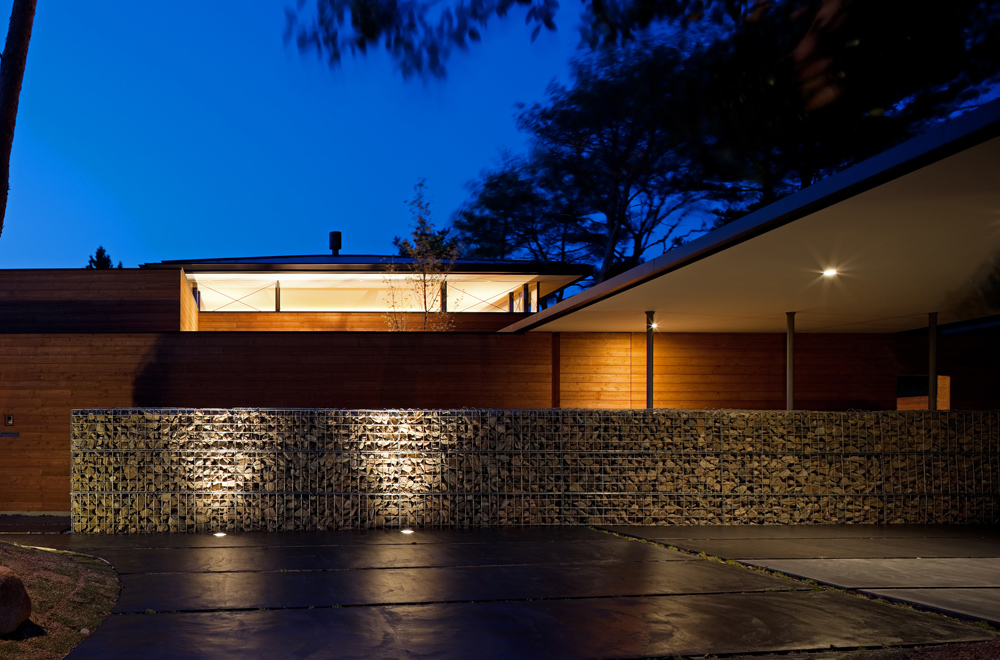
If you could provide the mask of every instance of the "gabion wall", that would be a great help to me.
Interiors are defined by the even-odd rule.
[[[503,525],[789,523],[998,523],[1000,412],[904,412],[840,413],[756,411],[600,410],[223,410],[115,409],[72,412],[72,522],[76,532],[177,532],[353,529],[379,527],[475,527]]]

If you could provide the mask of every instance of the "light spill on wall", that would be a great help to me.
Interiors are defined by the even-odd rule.
[[[1000,518],[1000,412],[889,412],[857,413],[643,410],[221,410],[117,409],[72,412],[72,517],[75,532],[318,530],[399,527],[598,524],[835,523],[996,523]]]

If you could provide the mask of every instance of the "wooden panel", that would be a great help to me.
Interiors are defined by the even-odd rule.
[[[434,333],[224,333],[177,332],[158,334],[0,334],[0,413],[14,415],[14,426],[0,426],[0,430],[18,437],[0,437],[0,511],[66,511],[69,507],[69,411],[74,408],[141,406],[218,407],[462,408],[545,408],[551,404],[552,343],[549,335],[448,334]]]
[[[199,316],[199,330],[204,331],[389,331],[389,326],[383,313],[291,312],[202,312]],[[452,332],[494,332],[529,315],[518,313],[455,313],[451,314]],[[404,329],[419,331],[422,327],[422,314],[401,314]]]
[[[199,331],[199,311],[197,302],[193,294],[192,288],[186,277],[182,269],[179,274],[180,278],[180,331]]]
[[[631,404],[632,389],[631,376],[631,337],[629,333],[560,333],[560,403],[563,408],[629,408]]]
[[[721,408],[783,409],[785,405],[785,339],[783,334],[761,334],[657,333],[654,340],[655,407],[710,409]],[[851,408],[888,409],[895,408],[895,361],[892,335],[801,334],[797,337],[796,404],[799,409],[844,410]],[[618,334],[563,333],[561,380],[564,407],[644,407],[646,403],[646,337],[644,333]]]
[[[180,314],[177,279],[179,270],[147,270],[137,269],[91,270],[81,268],[56,270],[0,270],[0,333],[59,332],[131,332],[174,331],[180,328]]]

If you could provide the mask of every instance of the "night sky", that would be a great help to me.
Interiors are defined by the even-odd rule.
[[[21,96],[11,161],[10,196],[0,247],[0,268],[83,267],[99,245],[127,267],[168,259],[326,253],[328,231],[344,232],[344,253],[391,254],[393,236],[407,233],[410,219],[406,204],[418,179],[426,178],[437,226],[443,226],[468,194],[463,185],[484,168],[498,164],[502,149],[520,150],[525,142],[514,128],[515,103],[540,101],[552,77],[566,77],[566,60],[576,51],[579,4],[564,2],[557,33],[542,34],[533,45],[521,13],[489,25],[483,43],[451,58],[447,80],[403,80],[383,51],[333,70],[282,41],[285,2],[220,0],[155,3],[118,1],[90,3],[42,2],[38,5]],[[0,1],[5,36],[11,1]]]

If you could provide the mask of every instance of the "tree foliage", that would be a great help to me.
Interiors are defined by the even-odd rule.
[[[551,86],[546,101],[524,110],[517,125],[530,137],[529,154],[509,158],[499,169],[484,171],[453,221],[462,241],[485,255],[500,257],[529,253],[536,258],[550,258],[532,242],[541,235],[561,247],[557,254],[599,264],[598,281],[680,243],[712,223],[728,222],[916,134],[930,123],[973,105],[985,90],[1000,83],[1000,49],[989,47],[1000,38],[1000,12],[990,3],[960,0],[946,6],[888,0],[844,4],[826,0],[814,3],[782,2],[739,13],[740,21],[710,40],[677,32],[630,41],[616,50],[602,50],[574,61],[571,86]],[[730,18],[737,6],[724,2],[714,6]]]
[[[474,0],[441,6],[428,0],[316,0],[307,10],[301,0],[296,9],[286,8],[285,42],[294,40],[301,52],[313,51],[333,66],[339,64],[345,52],[363,55],[371,48],[383,45],[395,60],[404,75],[419,74],[445,76],[445,62],[455,48],[466,50],[470,43],[481,41],[481,32],[493,18],[505,16],[514,6],[527,7],[527,22],[533,26],[532,40],[544,28],[555,30],[554,18],[558,7],[558,0]]]
[[[88,269],[111,269],[115,268],[112,260],[110,256],[105,250],[103,246],[99,246],[96,251],[95,254],[89,257],[88,264],[85,268]],[[122,263],[119,261],[117,268],[119,269],[123,268]]]
[[[427,199],[425,181],[421,180],[414,186],[414,197],[407,202],[413,223],[410,238],[395,237],[393,243],[403,261],[389,263],[385,278],[388,313],[384,316],[391,330],[398,331],[408,329],[406,311],[415,309],[420,315],[420,331],[446,331],[453,325],[453,317],[442,308],[449,274],[462,249],[456,237],[449,237],[450,228],[438,230],[432,225],[430,204]],[[400,279],[396,276],[401,274],[406,276]]]

